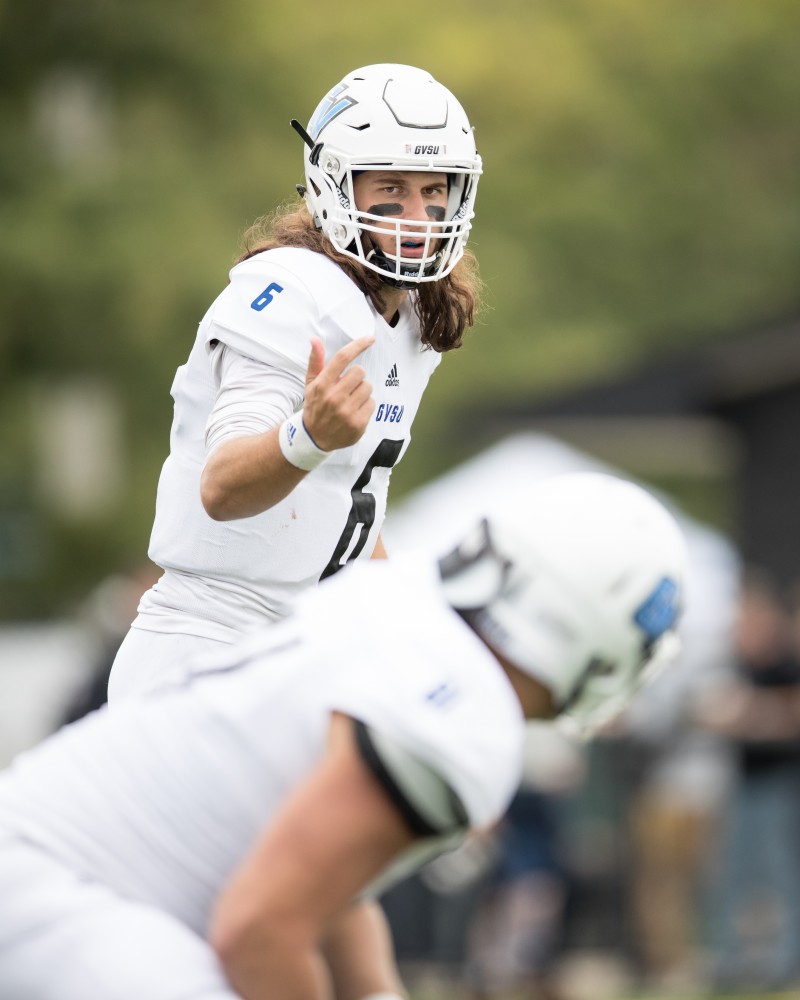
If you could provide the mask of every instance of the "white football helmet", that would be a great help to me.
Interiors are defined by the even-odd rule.
[[[639,486],[603,473],[572,473],[553,477],[507,500],[439,564],[446,597],[494,650],[547,687],[567,727],[586,737],[621,711],[644,681],[678,651],[676,627],[683,600],[686,548],[681,529],[660,502]]]
[[[482,170],[471,126],[464,110],[452,93],[421,69],[399,64],[377,64],[352,71],[321,100],[305,131],[295,119],[291,124],[305,140],[305,198],[315,222],[340,252],[357,259],[396,287],[413,288],[422,282],[435,281],[450,273],[462,256],[472,223],[477,182]],[[353,173],[374,169],[447,173],[450,188],[444,220],[414,220],[413,232],[403,228],[403,220],[356,210],[353,197]],[[380,231],[384,236],[389,222],[394,222],[395,254],[384,253],[373,246],[368,234]],[[402,257],[403,240],[425,238],[422,258]]]

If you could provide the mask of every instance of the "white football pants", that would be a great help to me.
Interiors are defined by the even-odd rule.
[[[85,881],[40,850],[18,840],[0,837],[0,997],[10,1000],[237,1000],[237,995],[229,987],[216,956],[209,944],[172,916],[147,905],[122,898],[101,885]]]
[[[179,633],[160,633],[131,627],[116,655],[109,678],[108,699],[111,706],[129,696],[148,693],[168,681],[170,677],[180,676],[189,662],[210,652],[228,647],[228,643],[208,638]]]

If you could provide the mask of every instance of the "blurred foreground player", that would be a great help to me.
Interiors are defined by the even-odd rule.
[[[79,721],[19,758],[0,779],[0,995],[15,1000],[310,1000],[355,992],[323,958],[326,934],[362,895],[374,893],[458,842],[467,830],[493,823],[503,814],[519,782],[525,719],[562,716],[587,735],[622,708],[674,643],[684,575],[684,546],[678,527],[663,507],[641,488],[606,475],[578,474],[557,477],[504,501],[439,566],[413,557],[366,563],[306,594],[291,619],[255,634],[191,677],[177,664],[174,685]]]

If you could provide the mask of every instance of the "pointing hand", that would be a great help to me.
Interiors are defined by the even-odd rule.
[[[318,338],[312,338],[306,381],[306,390],[303,412],[304,423],[313,440],[320,449],[330,451],[352,445],[362,437],[375,408],[371,385],[366,381],[364,368],[360,365],[347,366],[375,341],[373,336],[366,336],[353,341],[343,347],[325,364],[324,343]]]

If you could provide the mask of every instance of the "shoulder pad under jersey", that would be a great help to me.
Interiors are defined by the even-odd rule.
[[[337,265],[321,254],[294,248],[280,248],[261,253],[236,265],[230,272],[230,283],[217,299],[206,317],[205,341],[207,346],[219,340],[245,355],[279,367],[288,367],[304,375],[307,368],[311,336],[323,338],[328,356],[349,340],[373,332],[374,318],[364,295]]]
[[[443,835],[466,829],[469,824],[466,810],[456,793],[431,766],[384,734],[355,719],[355,732],[357,745],[362,757],[415,833],[421,836]]]

